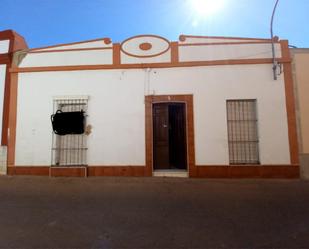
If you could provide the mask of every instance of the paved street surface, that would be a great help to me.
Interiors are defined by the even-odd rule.
[[[153,178],[59,178],[37,177],[0,177],[0,248],[7,248],[309,248],[309,181],[289,180],[228,180]]]

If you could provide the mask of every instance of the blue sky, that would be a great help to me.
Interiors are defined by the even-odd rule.
[[[0,0],[1,13],[0,18],[0,30],[13,29],[25,37],[30,48],[106,37],[110,37],[113,42],[120,42],[129,37],[140,34],[157,34],[171,40],[177,40],[180,34],[220,36],[255,37],[268,38],[269,34],[270,17],[275,0],[223,0],[222,8],[212,15],[204,16],[199,15],[191,7],[190,0]],[[309,0],[280,0],[275,18],[274,33],[283,39],[288,39],[292,45],[299,47],[309,47]]]

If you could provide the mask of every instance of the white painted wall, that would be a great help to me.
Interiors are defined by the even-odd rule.
[[[9,45],[10,41],[8,40],[0,40],[0,54],[3,54],[8,53],[9,49]]]
[[[225,38],[227,39],[221,38],[208,38],[190,37],[186,37],[185,41],[180,41],[178,42],[182,44],[203,43],[231,43],[248,42],[256,42],[263,41],[263,39],[259,40],[245,39],[233,39]]]
[[[145,58],[139,58],[131,56],[126,55],[125,53],[121,52],[121,63],[126,64],[133,64],[152,63],[165,63],[163,62],[169,63],[171,60],[171,52],[169,49],[168,51],[161,55],[155,57]]]
[[[228,154],[226,108],[226,99],[257,99],[258,109],[258,119],[260,146],[260,158],[262,164],[290,164],[283,76],[276,81],[272,79],[271,65],[236,65],[234,66],[219,66],[161,69],[153,69],[149,72],[141,69],[56,72],[26,73],[19,74],[16,154],[16,165],[51,165],[51,147],[52,131],[50,122],[53,96],[64,95],[89,95],[89,114],[88,123],[93,126],[92,134],[88,138],[88,165],[145,165],[145,117],[144,94],[194,94],[194,118],[196,161],[196,165],[228,165]]]
[[[50,51],[55,50],[72,49],[76,49],[93,48],[101,48],[112,47],[111,43],[109,44],[105,44],[103,39],[98,41],[84,42],[76,44],[60,46],[52,47],[50,48],[36,49],[36,51]]]
[[[267,43],[263,44],[252,44],[218,45],[194,46],[179,46],[179,61],[201,61],[224,60],[254,59],[265,58],[272,58],[272,51],[271,44]],[[281,49],[280,44],[275,44],[276,57],[281,57]]]
[[[112,64],[112,60],[113,56],[112,53],[112,49],[104,49],[102,50],[75,51],[56,52],[40,53],[31,53],[26,56],[22,61],[19,67],[33,67],[54,66],[58,66],[81,65],[85,65],[108,64]]]

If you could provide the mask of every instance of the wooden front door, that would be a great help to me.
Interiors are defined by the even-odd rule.
[[[160,103],[158,104],[154,104],[153,109],[153,134],[154,142],[153,140],[154,148],[154,169],[169,169],[169,123],[168,108],[168,104],[166,103]]]
[[[154,169],[187,169],[187,156],[186,133],[186,124],[185,103],[157,103],[153,105],[153,165]]]

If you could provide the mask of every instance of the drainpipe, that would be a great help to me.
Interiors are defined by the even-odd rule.
[[[272,54],[273,68],[272,66],[273,72],[274,81],[275,80],[277,80],[277,66],[275,50],[274,38],[273,31],[273,25],[274,17],[278,3],[279,3],[279,0],[276,0],[275,6],[274,6],[271,18],[271,25],[270,29],[271,35]]]

